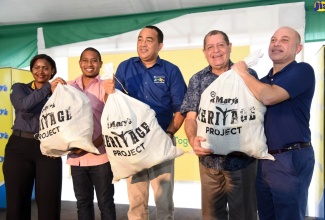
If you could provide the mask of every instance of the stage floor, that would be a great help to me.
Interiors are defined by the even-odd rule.
[[[176,181],[174,186],[174,190],[175,220],[201,220],[201,191],[199,182],[180,182]],[[63,180],[62,194],[61,213],[61,220],[77,220],[77,214],[76,203],[74,195],[71,177],[64,177]],[[115,184],[115,195],[114,197],[116,205],[117,220],[127,220],[128,203],[126,180],[122,180]],[[153,220],[155,219],[156,210],[153,198],[153,194],[151,190],[149,200],[149,209],[150,219]],[[32,220],[37,220],[37,206],[35,200],[32,203]],[[95,197],[95,206],[96,220],[100,220],[100,213],[96,202],[97,202]],[[0,219],[5,220],[6,209],[0,209]],[[304,220],[314,220],[317,218],[309,217]]]

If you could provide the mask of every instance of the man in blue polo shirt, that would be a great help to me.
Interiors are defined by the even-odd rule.
[[[308,64],[303,62],[297,63],[294,58],[302,49],[301,41],[299,33],[293,29],[288,27],[282,27],[275,32],[271,39],[269,47],[269,56],[273,62],[273,67],[265,77],[260,82],[245,71],[247,68],[243,61],[234,65],[234,69],[239,73],[256,98],[262,102],[267,106],[267,111],[265,115],[265,131],[269,153],[275,157],[275,161],[265,160],[258,161],[258,168],[256,185],[257,189],[258,212],[260,220],[286,220],[290,219],[297,220],[304,220],[307,206],[308,190],[312,176],[315,162],[313,149],[311,145],[311,133],[309,128],[310,112],[311,104],[315,88],[315,78],[313,68]]]
[[[138,35],[137,48],[138,57],[131,58],[121,63],[118,67],[116,73],[116,88],[122,91],[126,91],[128,95],[141,101],[149,105],[155,112],[159,124],[173,140],[174,133],[182,126],[184,118],[179,112],[186,90],[186,85],[182,75],[178,67],[171,63],[160,58],[158,55],[163,46],[163,34],[161,30],[154,26],[145,26]],[[127,179],[128,190],[128,194],[130,205],[128,213],[129,220],[140,219],[149,219],[148,205],[149,193],[149,185],[151,184],[154,194],[156,206],[157,219],[174,219],[173,189],[174,183],[174,160],[157,165],[149,169],[140,172]]]

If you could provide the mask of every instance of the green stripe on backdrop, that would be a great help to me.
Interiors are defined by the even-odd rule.
[[[312,10],[310,11],[306,11],[306,18],[305,37],[305,42],[314,42],[325,41],[325,12],[316,12]]]
[[[178,17],[186,14],[233,9],[277,4],[298,2],[300,1],[288,0],[272,0],[268,1],[260,0],[247,0],[240,3],[234,3],[219,5],[201,7],[168,11],[147,13],[141,14],[118,16],[102,18],[58,22],[49,24],[43,27],[43,32],[46,48],[90,40],[113,36],[142,28],[146,25],[150,25]],[[59,37],[57,33],[61,33]]]
[[[248,7],[272,5],[276,4],[300,2],[291,0],[271,0],[267,1],[261,0],[248,0],[240,3],[227,4],[179,10],[120,16],[91,19],[76,20],[56,22],[19,25],[5,26],[0,26],[0,67],[10,67],[21,68],[29,66],[29,61],[33,56],[37,54],[37,27],[43,27],[43,32],[46,45],[46,48],[68,44],[83,41],[113,36],[123,33],[139,29],[146,25],[154,24],[178,17],[187,14],[192,13],[214,11]],[[305,42],[325,41],[325,12],[313,12],[314,1],[309,0],[305,0],[306,19]]]
[[[0,67],[8,67],[21,68],[29,66],[30,59],[37,54],[37,29],[38,25],[15,25],[13,26],[4,26],[0,27]]]
[[[96,39],[105,38],[140,29],[147,25],[151,25],[180,16],[185,13],[175,12],[162,12],[158,13],[151,13],[135,15],[121,16],[102,18],[82,20],[66,21],[62,22],[50,23],[43,26],[43,32],[45,44],[46,48],[79,42]]]

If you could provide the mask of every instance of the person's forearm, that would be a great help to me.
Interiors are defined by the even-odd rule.
[[[193,140],[194,142],[194,139],[197,135],[197,124],[195,119],[185,119],[184,125],[184,129],[187,137],[189,141],[191,146],[193,147],[194,145]]]
[[[276,104],[285,100],[289,98],[289,94],[282,88],[276,85],[271,85],[264,83],[261,82],[248,72],[248,70],[247,66],[244,61],[240,61],[238,62],[232,66],[232,69],[239,74],[244,81],[247,86],[254,96],[265,105],[271,105]]]
[[[184,120],[184,116],[181,115],[180,112],[176,112],[174,115],[173,119],[172,120],[167,129],[167,131],[169,131],[175,134],[179,129],[182,125]]]
[[[104,103],[106,103],[108,98],[109,94],[105,93],[104,98]]]
[[[103,143],[103,138],[101,134],[98,138],[93,141],[94,146],[97,148],[103,145],[104,141]]]
[[[244,81],[247,86],[256,98],[260,101],[264,103],[263,100],[266,96],[265,97],[264,85],[253,76],[247,72],[248,73],[243,74],[240,74],[240,75]]]
[[[271,85],[264,83],[261,82],[254,77],[248,73],[244,74],[240,74],[240,75],[244,81],[247,86],[256,98],[257,99],[265,105],[273,105],[283,101],[289,98],[290,97],[288,93],[282,88],[276,85]]]

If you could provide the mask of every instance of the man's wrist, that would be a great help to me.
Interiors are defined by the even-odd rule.
[[[170,131],[166,130],[166,132],[165,130],[166,134],[170,134],[172,138],[174,135],[174,133]]]

